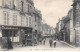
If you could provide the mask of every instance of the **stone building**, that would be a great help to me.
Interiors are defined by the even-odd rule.
[[[58,23],[56,25],[56,35],[58,40],[61,40],[62,38],[60,32],[61,34],[62,25],[62,23],[63,25],[62,20],[59,19]]]
[[[72,32],[74,32],[73,23],[73,9],[70,9],[67,15],[68,16],[63,17],[61,21],[60,19],[57,25],[57,31],[58,35],[57,35],[59,40],[65,41],[65,42],[69,43],[74,42],[74,34],[76,34]]]
[[[73,23],[75,31],[75,39],[74,42],[75,40],[75,45],[80,45],[80,0],[73,0],[73,6],[72,4],[73,8]]]
[[[33,21],[32,20],[33,24],[32,22],[33,27],[32,25],[33,29],[33,33],[35,37],[34,38],[36,42],[40,41],[41,36],[42,32],[42,16],[41,11],[40,11],[36,9],[35,8],[33,15],[33,19],[32,17]]]
[[[0,20],[1,22],[0,22],[0,34],[2,37],[6,37],[8,39],[9,38],[11,39],[12,42],[18,42],[18,43],[21,43],[22,42],[22,40],[25,40],[26,43],[27,45],[31,45],[32,43],[35,43],[34,39],[36,32],[34,32],[34,29],[37,28],[37,30],[39,29],[37,27],[35,27],[36,25],[35,24],[37,24],[37,25],[39,28],[42,28],[40,27],[41,26],[41,19],[42,19],[41,13],[38,13],[38,12],[36,13],[35,9],[36,10],[34,5],[33,0],[2,0],[2,6],[0,7]],[[36,19],[38,22],[35,22],[35,16],[37,16],[36,18],[38,18],[38,19]],[[34,14],[35,12],[36,14]],[[38,14],[38,16],[36,14]],[[39,33],[40,35],[41,33]],[[40,17],[40,20],[39,20]],[[38,24],[38,23],[40,23]],[[38,21],[39,20],[39,21]],[[41,31],[41,30],[40,30]],[[36,38],[37,38],[37,37]]]
[[[70,43],[75,43],[75,31],[73,25],[73,9],[70,9],[68,13],[68,14],[70,18]]]
[[[46,23],[42,23],[42,36],[45,37],[50,37],[54,35],[55,33],[55,29]]]

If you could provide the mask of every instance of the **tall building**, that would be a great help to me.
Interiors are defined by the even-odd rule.
[[[1,35],[3,39],[4,36],[4,38],[11,39],[12,42],[16,42],[21,43],[23,39],[24,40],[26,40],[24,41],[28,44],[26,45],[31,45],[33,42],[35,45],[36,42],[34,41],[35,37],[34,39],[36,32],[34,32],[35,27],[35,23],[37,24],[37,30],[40,30],[41,26],[41,21],[42,17],[40,12],[37,12],[36,14],[37,18],[36,16],[37,20],[36,18],[37,22],[35,22],[35,19],[34,13],[36,12],[35,9],[35,8],[34,4],[32,0],[2,0],[2,6],[0,8],[0,22],[1,20],[0,25],[0,37]],[[39,34],[41,34],[40,32]]]
[[[75,38],[75,31],[73,25],[73,9],[70,9],[68,13],[68,14],[70,18],[70,43],[75,43],[75,40],[74,42]]]
[[[70,11],[69,11],[67,16],[62,18],[63,19],[59,21],[57,27],[57,29],[58,33],[57,31],[58,35],[57,35],[59,40],[62,40],[68,43],[75,41],[73,39],[75,38],[73,37],[75,33],[72,32],[74,32],[73,23],[73,10],[71,8]]]
[[[72,1],[74,2],[72,6],[73,6],[73,20],[75,32],[75,39],[74,42],[75,40],[75,44],[79,44],[80,46],[80,19],[79,21],[80,17],[80,0],[76,0]]]

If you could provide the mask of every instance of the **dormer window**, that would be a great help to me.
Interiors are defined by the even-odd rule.
[[[23,6],[24,2],[22,0],[21,2],[21,11],[23,11]]]

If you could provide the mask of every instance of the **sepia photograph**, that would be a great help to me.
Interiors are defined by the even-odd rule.
[[[80,51],[80,0],[0,0],[0,51]]]

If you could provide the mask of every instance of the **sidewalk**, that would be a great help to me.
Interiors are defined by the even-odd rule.
[[[64,41],[60,41],[60,42],[65,44],[71,47],[71,48],[75,48],[77,47],[73,46],[72,45],[65,42]]]

